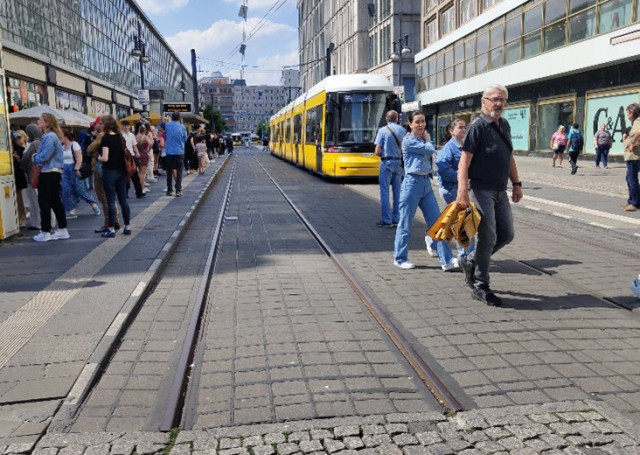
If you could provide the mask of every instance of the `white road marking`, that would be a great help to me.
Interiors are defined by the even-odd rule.
[[[573,217],[557,212],[555,212],[551,213],[555,216],[566,219],[573,219]]]
[[[67,397],[65,401],[65,405],[73,405],[77,404],[93,375],[98,366],[98,363],[90,363],[85,365],[80,375],[74,384]]]
[[[532,196],[525,195],[522,199],[530,201],[548,205],[559,208],[575,211],[594,216],[602,217],[617,221],[636,225],[640,226],[640,219],[623,216],[592,209],[550,200],[539,198]]]
[[[602,224],[594,222],[590,222],[589,224],[593,226],[602,228],[607,229],[612,229],[612,227],[607,225]]]
[[[105,336],[110,337],[115,337],[125,321],[128,315],[128,313],[119,313],[114,320],[105,334]]]

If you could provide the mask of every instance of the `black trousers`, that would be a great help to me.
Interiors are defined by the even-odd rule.
[[[41,228],[42,232],[51,232],[51,211],[54,211],[59,228],[63,229],[67,227],[65,212],[62,202],[61,195],[61,184],[62,174],[58,172],[44,172],[40,174],[38,182],[38,203],[40,208]]]
[[[133,183],[133,184],[135,191],[137,197],[139,197],[143,194],[139,174],[137,171],[131,178],[127,178],[127,182],[126,187],[127,193],[128,193],[130,186],[130,182]]]
[[[175,186],[176,191],[182,191],[182,179],[184,159],[183,155],[166,155],[165,160],[167,176],[167,192],[172,192],[173,188],[172,171],[175,169],[177,172]]]

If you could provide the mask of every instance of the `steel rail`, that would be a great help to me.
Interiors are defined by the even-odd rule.
[[[234,179],[237,162],[237,157],[235,157],[231,175],[223,199],[223,203],[213,233],[213,240],[210,245],[202,278],[195,301],[195,306],[192,312],[178,364],[170,390],[169,396],[160,428],[161,432],[168,432],[173,428],[180,425],[184,412],[184,404],[190,377],[190,373],[193,367],[192,363],[195,353],[202,323],[202,315],[206,307],[206,303],[210,290],[213,275],[212,270],[219,248],[219,244],[224,225],[224,219],[229,205],[231,190]]]
[[[398,349],[402,356],[406,359],[427,388],[440,403],[448,410],[454,412],[462,411],[463,407],[454,395],[425,361],[384,311],[376,298],[369,293],[349,267],[333,250],[276,181],[260,162],[256,159],[258,163],[300,220],[351,287],[380,326]]]

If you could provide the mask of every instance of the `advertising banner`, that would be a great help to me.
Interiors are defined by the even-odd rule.
[[[503,112],[503,117],[509,122],[511,129],[511,137],[514,150],[529,150],[530,111],[530,107],[521,107],[519,108],[505,109]]]
[[[593,151],[593,137],[600,125],[604,123],[606,128],[612,136],[613,140],[613,145],[610,151],[611,155],[623,155],[622,137],[626,129],[631,126],[624,111],[629,104],[639,102],[640,96],[639,92],[629,93],[587,99],[584,130],[585,142],[585,150]]]

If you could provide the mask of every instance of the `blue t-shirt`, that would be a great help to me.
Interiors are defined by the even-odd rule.
[[[166,155],[184,155],[184,148],[187,137],[187,132],[185,127],[178,121],[172,121],[165,124],[165,151]]]
[[[458,171],[458,167],[461,156],[461,152],[462,148],[455,138],[452,137],[437,154],[436,163],[438,170],[438,178],[440,186],[451,192],[457,191],[458,181],[457,183]]]

